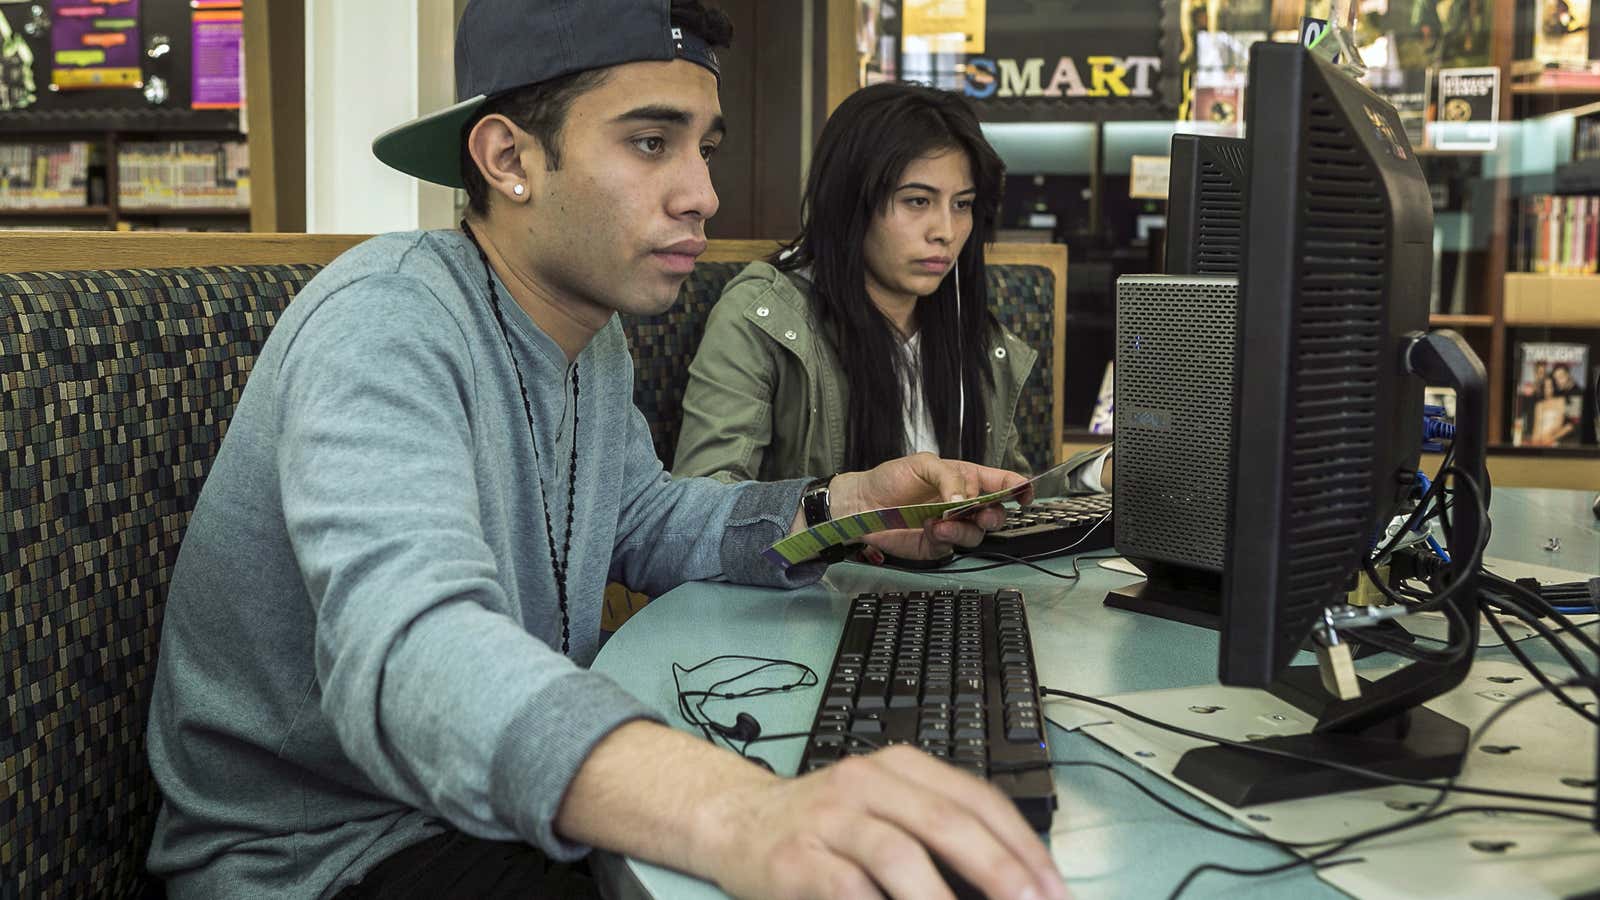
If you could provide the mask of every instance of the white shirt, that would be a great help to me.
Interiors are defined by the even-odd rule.
[[[906,363],[901,376],[901,391],[904,401],[904,421],[906,454],[928,451],[938,456],[940,450],[930,413],[924,400],[920,367],[920,332],[899,343]]]

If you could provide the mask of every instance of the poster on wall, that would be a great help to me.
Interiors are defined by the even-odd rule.
[[[1440,69],[1435,80],[1437,94],[1435,120],[1427,127],[1432,145],[1438,149],[1451,150],[1492,151],[1497,147],[1497,123],[1499,107],[1500,68],[1491,66]]]
[[[859,0],[856,6],[856,36],[858,75],[857,85],[864,86],[884,81],[896,80],[898,76],[898,45],[900,25],[897,0]]]
[[[904,0],[904,23],[902,31],[902,38],[922,37],[954,40],[960,43],[954,49],[967,54],[980,54],[985,51],[986,37],[986,0]]]
[[[240,109],[242,100],[242,61],[243,21],[240,3],[204,2],[200,0],[192,14],[192,60],[191,109]]]
[[[962,61],[962,90],[977,103],[986,121],[1047,121],[1088,116],[1107,120],[1170,119],[1176,116],[1180,92],[1177,62],[1179,51],[1179,0],[1125,0],[1114,5],[1083,2],[1070,3],[1070,16],[1053,3],[1037,2],[1014,4],[1018,10],[1000,18],[991,3],[983,54],[967,55]]]
[[[37,90],[33,72],[34,54],[23,35],[20,21],[14,24],[8,19],[6,9],[0,6],[0,112],[22,109],[32,105],[37,100]]]
[[[1176,114],[1180,91],[1177,74],[1179,0],[1123,0],[1115,5],[1083,0],[862,0],[855,6],[861,86],[885,80],[912,81],[961,92],[975,103],[984,121],[1015,122],[1092,118],[1107,120],[1172,119]]]
[[[1590,52],[1591,0],[1536,0],[1535,22],[1532,29],[1532,58],[1543,66],[1579,70],[1589,69],[1591,61]]]
[[[1182,132],[1233,137],[1243,136],[1244,95],[1247,85],[1249,48],[1255,43],[1267,39],[1266,31],[1241,31],[1200,31],[1194,35],[1194,66],[1190,79],[1191,89],[1187,104],[1188,120],[1179,127]]]
[[[100,0],[93,2],[78,0],[51,0],[52,90],[114,89],[136,89],[142,87],[141,55],[139,21],[139,0]]]

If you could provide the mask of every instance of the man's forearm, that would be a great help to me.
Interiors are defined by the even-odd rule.
[[[715,862],[724,852],[737,826],[722,815],[719,799],[735,791],[755,789],[777,777],[695,737],[652,722],[636,721],[622,725],[596,745],[570,784],[556,817],[556,828],[562,837],[715,880]]]

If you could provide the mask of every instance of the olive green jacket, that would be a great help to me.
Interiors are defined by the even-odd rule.
[[[710,476],[724,481],[767,480],[832,474],[844,469],[848,395],[843,370],[831,343],[819,332],[804,279],[788,277],[766,262],[754,262],[728,283],[709,316],[703,340],[690,367],[673,470],[676,476]],[[1035,364],[1037,352],[1005,331],[988,354],[994,377],[993,392],[984,398],[989,417],[984,464],[1027,472],[1013,419],[1024,382]],[[885,409],[885,415],[903,416],[902,411]]]

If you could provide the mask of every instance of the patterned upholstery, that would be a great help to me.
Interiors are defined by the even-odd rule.
[[[147,767],[144,736],[166,587],[185,527],[257,352],[283,308],[316,271],[314,266],[259,266],[0,275],[0,493],[3,497],[4,543],[0,545],[0,668],[8,701],[0,717],[0,897],[133,897],[146,888],[143,864],[158,804],[158,792]]]
[[[635,402],[649,423],[657,452],[664,464],[671,467],[682,418],[681,402],[688,380],[688,368],[698,349],[711,308],[720,297],[723,287],[745,268],[746,262],[700,262],[680,291],[678,301],[666,312],[655,316],[622,318],[635,365]]]
[[[650,425],[658,454],[670,467],[681,422],[681,399],[688,381],[688,368],[698,348],[710,308],[720,296],[723,286],[742,270],[746,263],[699,263],[680,294],[679,302],[667,312],[653,317],[628,317],[623,320],[635,360],[635,399]],[[1046,266],[990,265],[986,269],[990,297],[1000,323],[1041,354],[1019,400],[1017,419],[1023,453],[1037,472],[1055,461],[1052,414],[1053,273]]]
[[[1019,399],[1016,415],[1021,450],[1035,472],[1043,471],[1056,462],[1058,435],[1053,435],[1053,408],[1054,274],[1048,267],[1025,265],[991,265],[986,270],[990,302],[1001,324],[1038,353],[1038,358]]]

